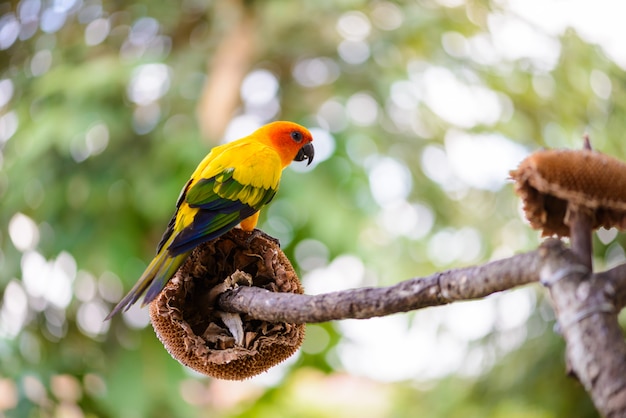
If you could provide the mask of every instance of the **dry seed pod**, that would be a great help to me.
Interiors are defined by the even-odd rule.
[[[276,243],[260,234],[255,235],[235,228],[218,239],[195,248],[189,258],[160,294],[150,305],[150,316],[155,332],[169,353],[181,363],[201,373],[221,379],[240,380],[259,374],[289,357],[298,349],[304,339],[305,324],[273,323],[252,319],[242,315],[225,314],[216,309],[215,300],[219,294],[242,283],[261,287],[271,291],[281,292],[304,293],[299,280],[289,261]]]
[[[510,173],[515,182],[515,190],[522,199],[526,216],[533,228],[542,230],[542,236],[556,235],[569,237],[570,231],[567,221],[568,207],[584,208],[592,214],[594,229],[602,226],[606,228],[616,227],[620,229],[626,228],[626,164],[616,159],[595,151],[587,150],[545,150],[534,153],[521,162],[517,170]]]

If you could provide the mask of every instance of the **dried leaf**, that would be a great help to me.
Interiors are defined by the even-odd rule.
[[[536,152],[521,162],[517,170],[511,172],[511,176],[516,182],[515,189],[522,199],[526,216],[533,228],[541,229],[544,236],[554,235],[569,236],[569,228],[567,222],[568,205],[576,205],[591,211],[594,219],[593,228],[603,227],[608,228],[614,227],[626,229],[626,164],[616,159],[598,152],[589,150],[548,150]]]

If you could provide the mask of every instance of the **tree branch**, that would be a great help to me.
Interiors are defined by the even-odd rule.
[[[257,287],[244,286],[223,292],[217,299],[217,309],[229,312],[247,314],[249,318],[272,322],[298,323],[319,322],[351,318],[363,319],[478,298],[540,280],[550,292],[559,326],[565,340],[568,371],[579,379],[591,396],[596,407],[604,417],[626,416],[626,343],[617,319],[618,312],[626,303],[626,263],[602,273],[594,274],[584,250],[587,236],[585,219],[573,216],[572,227],[579,223],[581,232],[569,250],[560,240],[547,239],[538,250],[481,265],[447,271],[420,278],[411,279],[389,287],[354,289],[312,296],[292,293],[273,292]]]
[[[593,274],[580,258],[570,250],[566,250],[559,241],[549,240],[542,248],[543,267],[541,276],[542,282],[548,287],[555,309],[557,319],[567,345],[567,358],[571,373],[577,377],[591,396],[596,407],[605,417],[626,417],[626,344],[617,319],[618,311],[613,300],[620,298],[623,302],[623,293],[616,293],[616,283],[610,279],[618,280],[624,284],[624,266],[601,274]]]
[[[223,293],[218,300],[219,306],[223,311],[245,313],[254,318],[272,322],[287,322],[291,323],[320,322],[349,318],[362,319],[446,304],[456,301],[481,298],[493,293],[537,281],[541,265],[538,250],[481,265],[448,271],[421,278],[414,278],[389,287],[381,288],[361,288],[313,296],[288,293],[271,292],[257,287],[242,287]]]

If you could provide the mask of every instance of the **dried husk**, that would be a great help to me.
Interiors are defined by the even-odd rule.
[[[246,232],[235,228],[216,240],[198,246],[161,293],[150,305],[150,316],[156,334],[172,357],[181,363],[203,374],[222,379],[241,380],[254,376],[285,360],[297,350],[304,339],[305,324],[273,323],[253,319],[241,314],[243,332],[242,344],[238,343],[222,320],[222,313],[216,309],[215,301],[221,292],[242,284],[258,286],[271,291],[281,292],[304,293],[296,273],[276,242],[262,234]]]
[[[607,228],[616,227],[622,229],[626,228],[626,164],[599,152],[588,150],[545,150],[534,153],[521,162],[517,170],[510,173],[515,182],[515,190],[522,199],[525,214],[533,228],[542,230],[542,236],[556,235],[561,236],[569,236],[570,230],[567,224],[568,208],[576,207],[584,209],[591,213],[593,221],[593,228],[603,227]]]

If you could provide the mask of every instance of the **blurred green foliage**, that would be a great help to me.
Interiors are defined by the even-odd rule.
[[[336,324],[315,325],[301,354],[266,380],[239,383],[217,382],[191,373],[170,358],[139,311],[103,324],[101,319],[143,271],[172,212],[178,192],[197,163],[221,137],[203,137],[196,116],[204,85],[212,80],[216,51],[244,14],[254,21],[252,66],[245,72],[271,76],[240,92],[229,130],[274,119],[293,120],[318,129],[327,139],[317,141],[329,153],[312,170],[288,169],[275,202],[262,214],[260,228],[281,238],[284,250],[304,277],[347,275],[333,261],[344,255],[355,256],[364,272],[343,286],[381,285],[533,249],[540,241],[520,217],[518,202],[503,172],[470,176],[497,162],[542,147],[580,147],[582,134],[589,133],[595,148],[624,160],[626,143],[619,137],[626,123],[625,76],[600,46],[587,43],[572,28],[555,35],[543,34],[499,1],[347,1],[143,2],[55,1],[24,0],[0,4],[0,366],[0,416],[151,417],[324,417],[337,416],[522,417],[597,416],[583,389],[564,374],[562,341],[551,330],[553,320],[539,290],[526,320],[515,328],[522,338],[507,349],[507,333],[492,326],[486,336],[470,339],[465,355],[481,352],[477,371],[426,378],[416,375],[387,381],[347,373],[342,343],[351,341]],[[596,239],[596,264],[602,268],[624,261],[624,238],[605,230]],[[504,26],[496,24],[504,16],[544,40],[519,53],[514,42],[497,47]],[[199,117],[211,125],[212,108]],[[416,314],[409,327],[424,326]],[[385,355],[396,357],[392,340]],[[448,335],[443,324],[432,335]],[[443,316],[445,307],[428,313]]]

